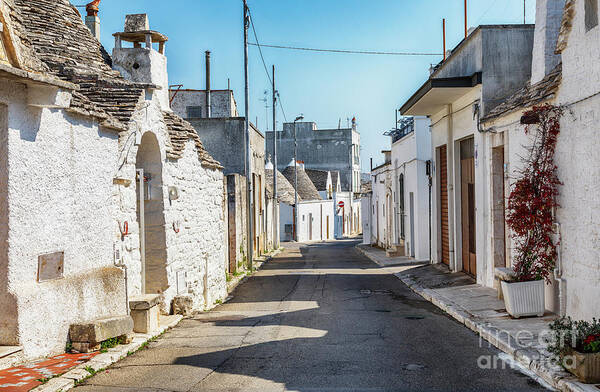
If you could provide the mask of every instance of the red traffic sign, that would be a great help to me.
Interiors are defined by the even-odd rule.
[[[338,205],[339,208],[343,208],[345,205],[346,204],[342,201],[341,200],[338,204]]]

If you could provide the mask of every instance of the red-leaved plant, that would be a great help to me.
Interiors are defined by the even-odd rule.
[[[527,148],[528,156],[523,158],[523,168],[518,171],[518,178],[512,189],[508,202],[507,223],[512,232],[516,250],[515,255],[514,269],[518,281],[548,280],[554,268],[557,256],[556,245],[552,239],[553,229],[553,209],[557,207],[558,188],[562,184],[557,175],[557,167],[554,162],[554,156],[558,135],[560,131],[560,118],[562,114],[562,108],[550,105],[535,106],[523,115],[522,122],[527,123],[525,130],[526,134],[530,134],[532,142]]]

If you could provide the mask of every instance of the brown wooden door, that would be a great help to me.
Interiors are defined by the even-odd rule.
[[[441,239],[441,259],[444,264],[448,265],[450,264],[449,249],[449,235],[448,212],[448,199],[447,176],[447,146],[443,146],[439,148],[439,163],[438,165],[440,169],[440,191],[439,195],[440,205],[440,217]]]
[[[475,216],[475,175],[474,158],[461,159],[461,202],[462,242],[462,251],[463,271],[475,277],[477,272],[476,267]]]

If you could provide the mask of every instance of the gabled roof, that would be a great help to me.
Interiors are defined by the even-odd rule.
[[[528,85],[509,97],[491,111],[482,121],[488,121],[510,112],[535,105],[552,98],[559,89],[562,79],[562,63],[559,63],[554,69],[539,82],[534,85]]]
[[[289,182],[280,171],[277,171],[277,179],[278,197],[279,201],[289,205],[294,205],[295,201],[295,194],[293,186]],[[268,198],[273,198],[273,170],[265,169],[266,189],[266,193]],[[298,202],[302,201],[300,194],[298,197]]]
[[[305,201],[318,200],[322,200],[322,198],[318,192],[315,186],[310,179],[303,168],[298,166],[297,175],[297,191],[301,198]],[[295,167],[289,165],[282,173],[292,186],[294,188],[295,178]]]
[[[329,177],[329,173],[328,171],[312,169],[305,169],[306,174],[307,174],[315,186],[318,191],[327,191],[327,181]]]

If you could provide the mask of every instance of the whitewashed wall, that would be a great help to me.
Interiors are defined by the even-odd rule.
[[[600,172],[599,138],[600,98],[596,95],[600,90],[600,66],[597,60],[600,56],[600,29],[599,25],[586,32],[584,0],[577,0],[575,6],[575,13],[567,47],[562,53],[563,69],[563,81],[557,98],[560,104],[572,104],[565,113],[561,123],[561,132],[556,151],[556,161],[559,177],[564,183],[559,201],[561,206],[556,217],[561,226],[562,238],[561,252],[566,282],[566,311],[568,315],[580,319],[589,319],[600,316],[600,233],[600,201],[598,183]]]
[[[69,116],[61,109],[43,109],[27,106],[29,88],[17,83],[1,82],[0,87],[0,101],[8,106],[8,133],[0,138],[8,142],[9,189],[8,244],[7,260],[3,260],[1,272],[11,295],[2,299],[0,313],[9,320],[18,319],[18,344],[22,345],[26,357],[31,358],[64,351],[69,325],[76,322],[126,313],[123,272],[113,266],[113,242],[114,236],[112,195],[114,174],[117,162],[118,139],[115,133],[103,130],[89,120]],[[64,278],[37,283],[38,255],[64,251]],[[45,94],[39,91],[38,99]]]
[[[411,254],[410,250],[413,246],[416,260],[429,260],[429,192],[428,179],[426,175],[426,161],[431,159],[431,137],[429,129],[430,121],[425,117],[415,117],[415,132],[403,138],[392,145],[393,182],[392,187],[393,191],[394,213],[393,219],[394,229],[392,236],[394,243],[399,243],[401,219],[405,222],[405,248],[407,256]],[[400,216],[400,191],[399,186],[400,174],[404,174],[404,215]],[[414,230],[411,230],[410,219],[410,193],[413,193],[414,207]],[[415,238],[410,237],[413,232]]]
[[[299,222],[298,229],[298,242],[321,241],[327,240],[327,217],[329,217],[330,226],[329,229],[329,239],[333,238],[333,200],[328,200],[324,201],[308,201],[299,203],[298,218]],[[310,235],[311,226],[312,228],[312,238]],[[312,213],[312,222],[310,219],[311,215]]]
[[[161,159],[163,163],[162,178],[162,194],[164,209],[167,256],[166,267],[169,287],[163,294],[162,309],[165,314],[169,312],[171,300],[177,295],[191,295],[196,310],[212,306],[216,300],[225,298],[226,293],[225,266],[226,250],[222,239],[226,230],[223,213],[223,172],[203,168],[198,160],[196,148],[191,141],[187,142],[183,157],[177,161],[166,159],[166,146],[169,142],[159,103],[154,99],[147,108],[136,111],[133,118],[132,133],[139,129],[154,133],[159,143]],[[118,233],[118,225],[128,220],[132,233],[120,242],[130,276],[129,295],[141,295],[141,267],[139,229],[136,213],[136,200],[135,167],[138,148],[134,142],[136,138],[130,134],[121,136],[120,151],[127,157],[117,176],[134,181],[129,187],[115,185],[114,201],[118,208],[115,215],[115,227]],[[179,189],[180,199],[170,202],[168,192],[169,186],[175,186]],[[185,274],[186,289],[177,292],[177,272]],[[177,234],[173,227],[174,223],[181,230]]]

